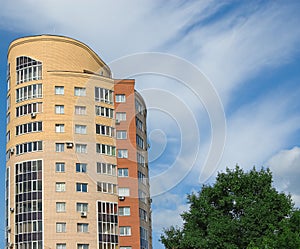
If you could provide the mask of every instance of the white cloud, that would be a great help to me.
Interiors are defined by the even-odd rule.
[[[251,6],[251,12],[248,4],[246,4],[222,18],[208,25],[200,26],[192,32],[191,32],[175,45],[172,51],[194,62],[210,79],[216,87],[222,99],[223,103],[227,103],[231,96],[233,90],[236,90],[244,82],[255,77],[259,73],[265,70],[284,64],[294,57],[295,52],[299,51],[300,35],[300,30],[295,28],[299,25],[300,17],[295,12],[299,5],[274,3],[254,11],[255,7]]]
[[[184,212],[188,210],[189,206],[187,203],[186,195],[178,194],[167,192],[159,196],[153,197],[153,207],[154,207],[152,215],[153,217],[153,228],[159,236],[162,232],[163,228],[167,228],[171,226],[182,226],[183,222],[180,215]]]
[[[279,152],[271,157],[266,163],[273,173],[274,184],[279,190],[287,193],[291,193],[296,206],[300,207],[300,181],[299,183],[300,175],[300,147],[293,147],[292,149],[279,151]]]

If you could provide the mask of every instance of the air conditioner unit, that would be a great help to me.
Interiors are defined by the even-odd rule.
[[[11,227],[7,227],[7,232],[11,232]]]
[[[82,213],[81,211],[81,217],[87,217],[87,212],[83,211]]]
[[[8,243],[8,247],[11,248],[13,247],[13,243]]]
[[[14,208],[12,206],[10,209],[10,212],[14,212]]]
[[[36,118],[37,114],[35,113],[31,113],[31,118]]]
[[[120,121],[118,119],[116,119],[115,124],[118,124],[116,125],[120,124]]]
[[[67,149],[68,148],[73,148],[73,143],[71,142],[66,142]]]
[[[10,150],[10,154],[14,154],[14,148],[10,148],[9,152]]]
[[[126,200],[125,199],[125,196],[119,196],[119,200],[122,201]]]

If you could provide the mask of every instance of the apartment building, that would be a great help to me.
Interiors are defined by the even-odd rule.
[[[143,98],[135,89],[135,81],[131,79],[113,79],[110,69],[97,54],[86,45],[76,40],[60,36],[43,35],[20,38],[11,43],[8,52],[7,81],[6,188],[6,248],[27,249],[53,248],[58,249],[74,248],[81,249],[151,249],[151,203],[149,187],[146,121],[147,110]]]

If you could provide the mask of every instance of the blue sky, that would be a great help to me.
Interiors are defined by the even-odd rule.
[[[274,175],[274,185],[281,191],[291,193],[297,206],[300,206],[300,107],[300,15],[300,1],[216,1],[210,0],[196,1],[140,1],[136,0],[123,2],[58,0],[45,1],[11,0],[1,4],[0,17],[0,76],[2,84],[1,98],[3,107],[6,103],[5,83],[6,67],[6,54],[9,43],[20,36],[42,34],[52,34],[69,36],[87,44],[108,64],[114,69],[114,61],[141,53],[156,52],[161,53],[163,59],[156,69],[150,73],[136,75],[136,86],[143,95],[149,108],[148,125],[150,149],[150,163],[153,199],[153,248],[164,248],[158,241],[162,228],[172,225],[181,225],[180,213],[187,210],[186,194],[195,191],[199,191],[202,183],[213,183],[216,172],[238,164],[246,170],[256,166],[270,167]],[[207,159],[215,142],[213,138],[220,136],[219,129],[226,128],[224,148],[221,156],[217,153],[212,155],[218,163],[209,168],[205,167]],[[186,78],[185,82],[175,77],[179,73],[183,74],[195,67],[206,76],[207,87],[202,89],[195,85],[191,85],[192,79]],[[2,209],[4,208],[5,122],[5,109],[1,108],[0,140],[2,149],[0,154],[3,164],[0,181],[3,187],[1,191]],[[167,63],[170,55],[177,56],[173,66],[174,74],[163,75],[159,72]],[[218,103],[222,103],[226,124],[225,128],[215,120]],[[0,247],[4,246],[4,212],[0,213],[1,224]],[[212,99],[207,96],[208,89],[213,89],[216,94]],[[142,63],[155,67],[150,61],[145,59]],[[166,185],[159,185],[157,179]]]

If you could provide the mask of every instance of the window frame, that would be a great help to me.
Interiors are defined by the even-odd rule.
[[[120,236],[131,236],[131,226],[120,226],[119,229],[120,232],[119,233]]]
[[[75,144],[75,151],[76,153],[85,154],[87,153],[87,144]]]
[[[87,110],[86,106],[75,106],[75,115],[87,115]]]
[[[55,162],[55,172],[58,173],[65,173],[65,162]]]
[[[56,152],[60,153],[65,151],[65,143],[55,143],[55,152]]]
[[[87,125],[75,124],[74,131],[75,134],[87,134]]]
[[[55,105],[55,114],[61,115],[65,114],[65,112],[64,105]]]
[[[119,206],[118,213],[119,216],[130,216],[131,214],[131,210],[130,206]]]
[[[64,86],[55,86],[55,95],[64,95]]]
[[[127,138],[127,131],[125,130],[117,130],[116,133],[116,139],[121,140],[126,140]]]
[[[66,182],[56,182],[55,184],[55,188],[56,192],[66,192]]]
[[[84,87],[74,87],[74,96],[80,96],[78,97],[82,96],[86,96],[86,88]]]
[[[66,233],[66,222],[56,222],[56,233]]]
[[[124,94],[115,94],[115,102],[118,103],[125,103],[126,101],[126,95]]]
[[[118,177],[129,177],[129,169],[127,168],[118,168]]]
[[[65,213],[66,211],[66,202],[56,202],[56,212],[59,213]]]
[[[88,183],[82,183],[76,182],[76,192],[87,193],[88,191]]]
[[[117,152],[117,157],[121,159],[127,159],[128,157],[128,149],[118,149]]]
[[[60,124],[55,124],[55,132],[58,133],[64,133],[65,131],[65,124],[62,124],[58,123]]]
[[[75,167],[76,169],[76,173],[87,173],[87,163],[76,163]]]

